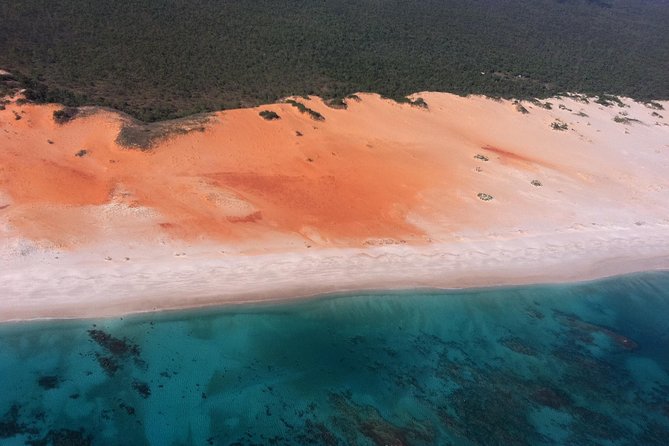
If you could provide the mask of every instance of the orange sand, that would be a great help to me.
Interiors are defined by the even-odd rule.
[[[370,237],[418,239],[425,233],[406,221],[406,214],[419,200],[418,193],[437,185],[441,178],[452,176],[448,167],[435,165],[431,159],[421,159],[397,144],[385,141],[374,146],[359,138],[341,134],[336,122],[313,122],[286,105],[272,106],[284,117],[280,121],[268,122],[259,117],[257,110],[238,110],[216,114],[204,132],[195,132],[163,141],[147,153],[122,147],[115,142],[121,123],[120,117],[104,111],[60,125],[55,124],[51,117],[56,106],[17,106],[23,119],[15,121],[9,109],[2,113],[3,145],[0,155],[0,187],[12,200],[11,208],[6,211],[11,225],[30,238],[65,246],[95,239],[96,227],[81,228],[85,219],[77,208],[121,201],[129,206],[150,208],[161,216],[152,229],[167,232],[179,238],[209,238],[228,241],[255,237],[258,232],[299,233],[318,232],[318,240],[334,243],[358,243]],[[43,216],[45,211],[60,221],[55,225]],[[81,149],[87,150],[86,156],[74,156]]]

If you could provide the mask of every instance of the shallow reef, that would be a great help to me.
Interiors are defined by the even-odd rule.
[[[159,314],[94,321],[40,322],[0,326],[0,444],[58,445],[171,444],[234,445],[395,445],[664,445],[669,437],[669,320],[669,273],[652,273],[581,284],[447,292],[405,292],[362,294],[285,304]]]

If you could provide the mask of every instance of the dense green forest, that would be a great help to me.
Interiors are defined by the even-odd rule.
[[[113,0],[3,0],[0,4],[0,67],[12,71],[34,101],[60,101],[68,105],[97,104],[118,108],[148,122],[206,111],[266,103],[288,95],[315,94],[334,99],[358,91],[374,91],[393,98],[424,90],[448,91],[460,94],[476,93],[504,97],[543,97],[565,91],[627,95],[638,99],[669,98],[669,0]]]

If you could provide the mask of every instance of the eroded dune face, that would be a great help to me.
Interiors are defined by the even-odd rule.
[[[607,106],[570,99],[552,100],[552,110],[526,103],[527,115],[510,102],[425,92],[426,109],[366,95],[347,100],[348,109],[332,109],[316,98],[298,100],[326,118],[318,121],[287,103],[211,114],[199,127],[177,122],[146,151],[120,144],[119,133],[129,120],[111,111],[85,109],[70,121],[58,125],[52,115],[60,106],[8,104],[0,113],[0,236],[29,238],[46,246],[73,247],[107,240],[211,240],[248,245],[272,238],[288,246],[298,243],[319,246],[357,246],[384,243],[426,243],[473,231],[496,232],[522,231],[576,223],[583,225],[614,224],[636,218],[661,222],[667,213],[665,169],[669,166],[669,126],[660,111],[626,99],[627,107]],[[275,111],[281,119],[267,120],[258,115],[261,110]],[[568,124],[566,130],[555,130],[555,122]]]

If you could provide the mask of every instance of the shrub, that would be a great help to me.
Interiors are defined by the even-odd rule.
[[[604,94],[598,96],[595,102],[599,104],[607,107],[611,106],[615,103],[616,104],[620,107],[624,107],[626,105],[616,96]]]
[[[75,153],[75,156],[79,157],[83,157],[87,155],[88,153],[88,151],[84,149],[82,149]]]
[[[303,104],[297,101],[288,98],[285,102],[297,108],[301,113],[305,113],[309,114],[312,119],[319,121],[325,120],[325,117],[321,114],[307,107]]]
[[[53,118],[56,123],[61,125],[70,121],[78,114],[78,109],[73,107],[65,107],[65,108],[53,112]]]
[[[619,114],[621,115],[616,115],[613,119],[615,122],[625,124],[630,124],[636,122],[640,122],[639,120],[632,118],[630,118],[624,114]]]
[[[651,101],[647,101],[649,102],[644,103],[645,106],[654,110],[664,110],[664,109],[663,105],[657,102]]]
[[[493,199],[494,198],[493,196],[486,193],[478,193],[477,196],[480,199],[484,201],[489,201]]]
[[[264,119],[269,121],[272,120],[276,120],[280,119],[280,117],[276,112],[268,110],[264,110],[258,113]]]
[[[537,99],[532,99],[530,102],[536,106],[549,110],[552,110],[552,104],[549,102],[542,103],[542,102]]]
[[[347,104],[345,100],[341,98],[336,98],[325,102],[325,104],[329,107],[336,109],[347,109]]]
[[[123,147],[145,151],[152,150],[155,144],[159,141],[174,135],[181,135],[196,131],[204,132],[206,130],[205,125],[209,120],[210,116],[207,114],[200,114],[176,120],[157,122],[147,124],[139,121],[129,119],[124,122],[116,138],[116,142]]]
[[[414,106],[421,108],[428,109],[428,105],[424,99],[420,97],[419,97],[415,100],[410,102],[411,105]]]
[[[565,123],[559,120],[557,120],[551,124],[552,129],[554,130],[563,131],[568,130],[568,125]]]
[[[542,186],[542,183],[538,180],[535,179],[531,181],[531,184],[536,187],[538,187]]]
[[[428,104],[424,99],[420,97],[415,100],[411,100],[410,98],[406,97],[392,97],[382,96],[383,99],[389,99],[394,101],[400,104],[407,104],[418,107],[428,109]]]

